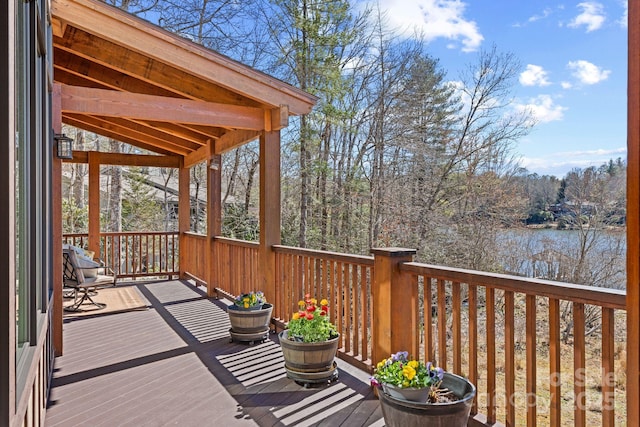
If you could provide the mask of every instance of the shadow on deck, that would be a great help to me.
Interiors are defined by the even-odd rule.
[[[64,320],[64,356],[56,359],[45,426],[212,426],[226,425],[293,426],[380,426],[384,424],[378,402],[368,384],[368,375],[338,359],[339,379],[328,386],[306,388],[287,378],[277,336],[272,334],[266,342],[253,345],[229,342],[229,324],[224,301],[208,299],[203,291],[186,282],[178,281],[133,284],[149,302],[149,310]]]

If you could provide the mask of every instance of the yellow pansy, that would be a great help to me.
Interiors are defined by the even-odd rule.
[[[409,380],[410,381],[414,378],[416,374],[416,370],[411,366],[408,364],[404,366],[402,370],[403,374],[403,376]]]

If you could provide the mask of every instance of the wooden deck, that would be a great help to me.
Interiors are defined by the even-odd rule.
[[[275,334],[266,342],[253,345],[230,342],[228,321],[224,301],[211,300],[199,289],[181,280],[131,285],[137,287],[151,305],[149,310],[80,318],[64,321],[64,355],[56,360],[45,423],[45,427],[100,426],[251,426],[384,426],[379,405],[368,384],[368,375],[339,360],[339,380],[327,386],[305,388],[286,378],[281,351]]]

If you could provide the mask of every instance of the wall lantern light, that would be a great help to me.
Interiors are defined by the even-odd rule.
[[[215,156],[211,161],[209,167],[212,170],[218,170],[220,167],[220,161],[218,156]]]
[[[61,159],[73,159],[73,154],[72,148],[73,138],[68,137],[64,134],[55,134],[54,138],[57,144],[57,157]]]

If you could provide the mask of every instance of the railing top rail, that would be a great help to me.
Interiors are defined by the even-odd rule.
[[[177,231],[134,231],[132,232],[101,232],[100,235],[103,236],[128,236],[149,235],[176,235],[180,233]]]
[[[568,301],[618,309],[626,309],[626,292],[621,290],[582,285],[539,279],[462,269],[431,265],[414,262],[409,262],[399,265],[402,271],[455,282],[486,286],[498,289]]]
[[[206,239],[207,237],[206,235],[191,231],[188,231],[184,233],[187,237],[188,236],[196,238]]]
[[[227,244],[235,246],[239,246],[243,247],[254,248],[254,249],[259,247],[259,243],[257,242],[243,240],[231,238],[220,236],[215,236],[213,241],[216,241]]]
[[[274,245],[273,248],[276,253],[296,255],[301,255],[327,259],[337,261],[369,266],[373,266],[374,262],[374,258],[370,256],[365,256],[317,250],[293,247],[278,245]]]

